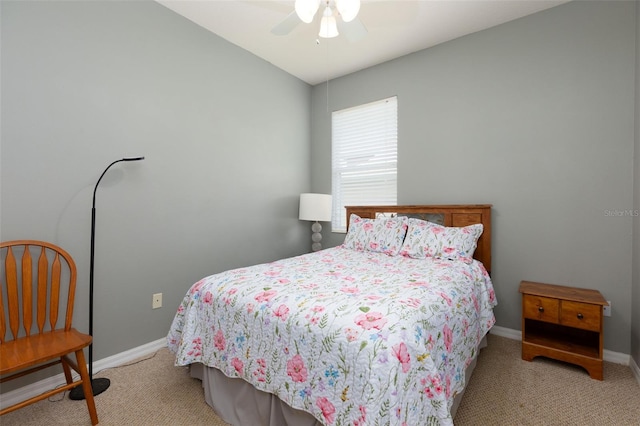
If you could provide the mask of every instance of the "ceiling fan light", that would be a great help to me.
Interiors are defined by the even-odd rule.
[[[360,6],[360,0],[336,0],[336,7],[342,18],[344,22],[349,22],[355,19],[359,12]]]
[[[301,20],[306,23],[311,23],[319,7],[319,0],[295,0],[295,9],[296,13]]]
[[[339,34],[337,27],[337,23],[334,16],[323,16],[320,26],[319,36],[323,38],[330,38],[337,37]]]

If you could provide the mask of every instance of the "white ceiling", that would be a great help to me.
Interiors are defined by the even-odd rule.
[[[363,0],[358,17],[367,30],[366,36],[356,41],[350,41],[342,34],[336,38],[324,39],[318,37],[320,9],[313,23],[305,24],[300,21],[288,35],[276,36],[270,31],[285,19],[294,9],[294,0],[155,0],[163,5],[234,44],[245,49],[306,82],[313,85],[369,67],[420,50],[564,3],[570,0]]]

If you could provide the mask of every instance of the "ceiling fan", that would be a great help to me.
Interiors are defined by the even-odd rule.
[[[356,41],[366,36],[367,30],[363,23],[357,17],[360,7],[360,0],[295,0],[295,10],[271,30],[272,34],[281,36],[289,34],[300,22],[308,23],[312,23],[317,15],[320,17],[320,26],[318,36],[324,38],[332,38],[342,34],[351,42]],[[316,15],[321,6],[324,7],[322,13]]]

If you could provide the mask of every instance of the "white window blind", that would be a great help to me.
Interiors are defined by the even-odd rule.
[[[344,207],[348,205],[397,205],[397,96],[338,111],[332,112],[332,193],[333,197],[332,230],[336,232],[346,232],[346,211]]]

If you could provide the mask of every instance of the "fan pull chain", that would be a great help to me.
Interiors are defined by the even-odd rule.
[[[330,111],[329,104],[329,44],[327,41],[326,46],[326,66],[325,71],[326,75],[325,79],[326,81],[326,111],[328,115]]]

